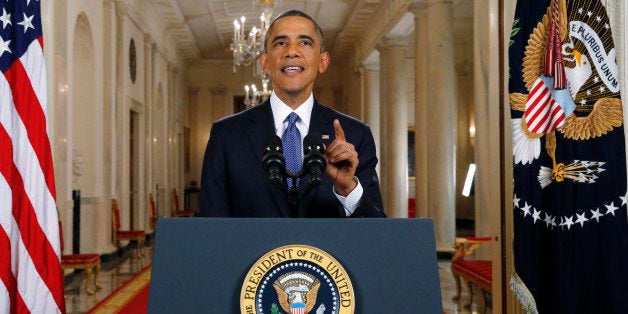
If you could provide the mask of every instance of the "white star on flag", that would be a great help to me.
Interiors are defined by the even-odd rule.
[[[571,217],[564,217],[564,221],[561,224],[561,225],[566,226],[569,231],[572,224],[573,226],[573,216],[569,216]]]
[[[525,218],[526,216],[531,214],[530,211],[531,206],[526,203],[528,202],[525,202],[523,207],[520,209],[523,211],[524,215]]]
[[[590,210],[592,214],[591,220],[592,219],[596,219],[596,220],[599,224],[599,217],[601,217],[604,215],[600,213],[599,208],[598,208],[594,211],[595,210]]]
[[[540,213],[542,213],[535,208],[533,208],[533,212],[532,216],[534,220],[534,225],[538,219],[539,221],[540,219]]]
[[[628,190],[625,195],[625,196],[619,198],[623,201],[622,202],[621,206],[628,204]],[[627,221],[628,219],[628,209],[627,211]]]
[[[582,228],[584,224],[584,222],[590,220],[585,217],[586,215],[586,213],[581,213],[583,214],[576,214],[577,218],[576,222],[574,223],[580,223],[581,225]]]
[[[606,205],[604,206],[608,209],[607,210],[606,214],[613,214],[611,215],[615,216],[615,211],[619,208],[614,205],[614,201],[613,203],[612,201],[610,205]]]
[[[24,15],[24,19],[23,21],[18,23],[18,25],[22,25],[24,28],[24,34],[30,28],[34,29],[34,27],[32,23],[32,19],[34,18],[34,15],[31,15],[29,18],[24,12],[23,17]]]
[[[546,223],[546,227],[548,227],[548,229],[551,224],[553,226],[552,216],[547,213],[545,213],[546,216],[544,220],[542,220]]]
[[[0,57],[3,55],[5,51],[12,53],[12,52],[9,47],[11,40],[5,41],[0,37]]]
[[[520,199],[518,198],[517,197],[515,193],[513,200],[513,203],[515,208],[519,208],[519,203]],[[628,197],[628,193],[627,191],[627,195]]]
[[[11,14],[8,14],[4,8],[3,9],[3,13],[1,17],[0,15],[0,20],[3,24],[3,29],[5,29],[8,24],[12,24],[11,19]]]
[[[628,204],[628,190],[625,195],[626,196],[620,196],[620,198],[622,201],[621,205],[619,206],[622,206]]]

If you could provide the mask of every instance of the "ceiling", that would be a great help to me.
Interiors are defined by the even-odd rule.
[[[232,55],[229,49],[233,35],[233,21],[245,15],[247,23],[246,29],[259,24],[260,7],[255,5],[261,0],[150,0],[156,6],[176,38],[178,47],[187,61],[231,59]],[[321,26],[324,31],[326,45],[333,55],[341,55],[353,46],[351,40],[365,31],[374,20],[382,6],[387,4],[385,0],[275,0],[273,17],[286,10],[297,9],[305,12],[313,17]],[[467,30],[472,29],[473,0],[454,0],[454,29]],[[391,32],[408,35],[414,30],[413,14],[408,13],[400,18],[397,26],[393,27]]]

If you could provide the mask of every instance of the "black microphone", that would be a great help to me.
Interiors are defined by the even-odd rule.
[[[304,157],[303,168],[310,176],[308,183],[310,185],[320,185],[322,174],[326,167],[326,162],[324,156],[324,149],[320,134],[313,133],[306,135],[303,142],[304,146]]]
[[[269,173],[269,180],[275,184],[282,184],[285,178],[285,160],[283,154],[282,142],[280,138],[276,135],[269,135],[265,140],[265,145],[263,157],[263,167],[266,172]]]

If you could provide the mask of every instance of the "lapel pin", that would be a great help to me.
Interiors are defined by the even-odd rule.
[[[323,134],[322,136],[322,140],[329,140],[330,138],[330,136],[326,134]]]

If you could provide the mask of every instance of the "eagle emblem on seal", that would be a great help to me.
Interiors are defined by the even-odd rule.
[[[305,272],[295,271],[280,276],[273,284],[274,289],[276,290],[280,305],[285,312],[295,314],[303,314],[311,312],[315,305],[320,283],[315,277]]]
[[[603,161],[565,161],[557,160],[556,153],[557,140],[571,140],[576,141],[589,140],[601,137],[623,124],[622,103],[619,96],[619,77],[612,40],[601,40],[612,36],[600,36],[610,32],[610,25],[599,17],[607,15],[602,5],[574,8],[568,12],[565,0],[553,0],[546,13],[529,36],[523,60],[523,78],[528,94],[514,92],[509,95],[511,110],[524,112],[523,117],[512,119],[514,163],[525,165],[538,159],[542,150],[540,138],[545,137],[545,150],[552,160],[551,167],[541,166],[538,175],[539,184],[544,188],[553,182],[560,182],[567,180],[583,183],[595,183],[599,174],[605,170]],[[560,111],[562,106],[565,114],[550,121],[555,127],[538,131],[531,128],[531,120],[543,115],[531,111],[529,107],[538,82],[543,78],[548,60],[548,46],[559,59],[564,69],[563,77],[567,82],[562,94],[553,89],[550,82],[547,94],[549,98],[555,97],[555,102],[563,104],[549,108],[548,111]],[[556,42],[552,38],[553,33],[556,37]],[[562,136],[557,139],[556,132]],[[556,81],[560,79],[556,73]]]

